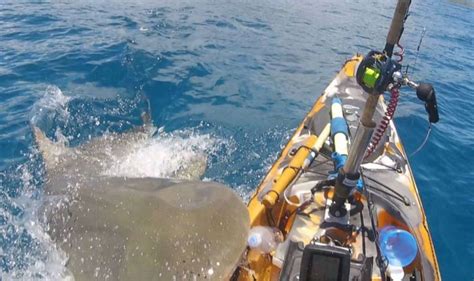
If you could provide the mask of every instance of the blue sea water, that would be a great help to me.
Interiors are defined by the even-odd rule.
[[[35,211],[42,199],[43,165],[34,144],[30,123],[38,124],[51,138],[65,139],[73,146],[106,132],[124,132],[142,123],[140,115],[149,109],[154,126],[162,128],[161,141],[155,152],[170,154],[155,155],[136,163],[138,170],[155,165],[154,160],[185,158],[186,146],[208,153],[210,161],[205,177],[232,186],[245,198],[257,185],[294,129],[346,59],[355,54],[383,47],[395,2],[382,0],[330,1],[247,0],[115,1],[1,1],[0,6],[0,264],[2,279],[33,279],[54,280],[63,278],[64,258],[55,248],[37,222]],[[430,227],[444,280],[473,280],[474,242],[474,191],[473,187],[474,145],[473,57],[474,11],[472,7],[443,0],[414,1],[402,41],[407,50],[406,63],[412,64],[414,78],[433,83],[437,90],[441,121],[435,125],[426,147],[410,159]],[[408,153],[413,152],[422,140],[427,129],[427,117],[422,106],[412,91],[404,91],[395,120]],[[415,52],[423,27],[427,30],[415,65]],[[166,150],[166,144],[177,143],[172,154]]]

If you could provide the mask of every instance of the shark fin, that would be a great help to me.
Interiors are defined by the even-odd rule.
[[[63,143],[59,142],[55,142],[49,139],[42,130],[37,127],[32,125],[33,134],[39,151],[41,153],[44,162],[47,168],[50,169],[56,166],[60,160],[60,156],[66,153],[70,149]]]
[[[143,121],[143,126],[152,126],[152,121],[151,116],[149,112],[143,112],[141,115],[142,123]]]

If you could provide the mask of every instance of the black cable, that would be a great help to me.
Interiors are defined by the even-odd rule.
[[[312,167],[310,166],[311,168],[315,168],[316,167],[327,163],[333,160],[331,159],[327,159],[323,161],[317,163],[313,166]]]
[[[381,262],[379,261],[383,260],[378,239],[378,231],[376,230],[376,226],[373,211],[374,213],[374,207],[372,199],[372,195],[371,193],[367,191],[367,188],[364,179],[365,175],[364,177],[362,170],[360,171],[361,175],[363,184],[363,189],[367,195],[367,199],[368,211],[374,236],[375,237],[374,241],[376,248],[377,253],[377,257],[379,260],[377,263],[378,268],[379,266],[381,276],[381,280],[386,280],[385,275],[385,268]]]
[[[311,190],[312,195],[313,195],[317,192],[321,191],[324,188],[322,187],[330,186],[334,186],[336,182],[336,179],[332,179],[330,180],[326,180],[318,181],[317,183]]]
[[[387,168],[394,171],[399,172],[402,170],[398,167],[399,168],[395,168],[391,166],[381,163],[374,163],[375,165],[379,165]],[[361,168],[364,168],[364,167],[361,166]],[[364,169],[371,170],[366,168]]]
[[[308,170],[304,172],[309,173],[311,173],[323,176],[329,176],[329,174],[317,171]]]
[[[320,150],[318,155],[323,156],[321,157],[325,158],[329,160],[333,160],[332,159],[331,155],[328,155],[324,153],[325,148],[326,149],[330,149],[325,147],[328,145],[324,144],[322,148]]]
[[[375,179],[369,176],[365,175],[362,176],[376,183],[385,188],[394,194],[398,196],[398,199],[404,203],[405,205],[410,206],[411,204],[409,199],[405,196],[386,185]],[[371,185],[365,184],[365,181],[364,184],[371,188],[379,191],[384,193],[388,195],[392,195],[385,191],[384,191],[379,188],[375,187]],[[394,197],[393,194],[392,197]]]
[[[326,160],[319,162],[314,165],[309,165],[307,169],[303,170],[304,173],[311,173],[324,176],[329,176],[327,175],[329,174],[321,172],[312,170],[315,169],[315,168],[325,164],[333,160],[331,159],[326,159]],[[314,158],[313,162],[316,161]]]
[[[361,224],[362,232],[361,230],[362,238],[362,242],[363,254],[365,258],[366,256],[366,247],[365,234],[364,234],[366,229],[364,223],[363,213],[361,210],[360,215]]]
[[[273,216],[272,211],[272,209],[271,208],[267,208],[265,212],[266,214],[266,218],[268,223],[272,225],[269,226],[276,227],[276,223]]]
[[[395,199],[403,203],[407,206],[410,206],[410,203],[406,197],[403,197],[395,196],[392,194],[382,189],[380,189],[370,185],[366,185],[370,192],[375,192],[373,193],[379,192],[389,196],[390,197]]]

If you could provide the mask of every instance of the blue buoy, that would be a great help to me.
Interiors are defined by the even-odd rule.
[[[412,234],[407,231],[391,226],[389,226],[382,229],[379,233],[379,237],[380,249],[382,253],[387,259],[389,264],[393,266],[398,266],[405,267],[413,262],[417,255],[418,249],[416,240]]]

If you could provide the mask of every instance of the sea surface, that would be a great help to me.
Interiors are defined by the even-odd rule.
[[[124,132],[142,124],[141,113],[150,112],[153,125],[160,128],[155,140],[141,157],[130,158],[131,174],[167,177],[180,167],[190,152],[206,153],[210,159],[205,178],[225,183],[234,188],[247,200],[295,128],[344,62],[354,54],[382,48],[396,0],[318,0],[291,0],[97,1],[4,1],[0,2],[0,266],[2,280],[63,280],[65,256],[57,250],[38,223],[35,212],[42,201],[43,164],[33,141],[31,124],[38,126],[51,138],[77,145],[108,132]],[[441,120],[436,124],[425,147],[410,159],[430,227],[444,280],[473,280],[474,242],[474,45],[474,11],[470,1],[414,0],[401,43],[406,47],[405,63],[409,64],[413,79],[433,83],[436,88]],[[413,91],[405,90],[395,120],[408,153],[413,152],[423,140],[428,127],[426,112]],[[426,31],[418,56],[416,50],[425,27]]]

